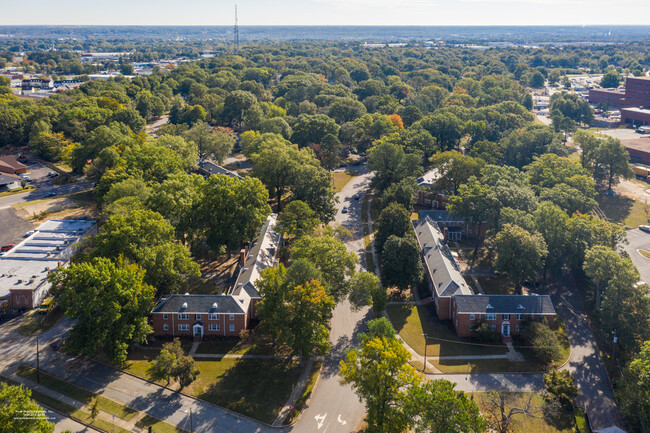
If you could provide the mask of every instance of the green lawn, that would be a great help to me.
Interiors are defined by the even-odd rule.
[[[650,207],[644,202],[636,201],[631,198],[620,195],[615,195],[611,196],[605,195],[600,195],[597,199],[600,208],[610,221],[622,224],[627,228],[634,228],[649,222],[650,212]]]
[[[374,274],[376,269],[376,267],[372,253],[373,252],[365,252],[366,266],[367,271]]]
[[[44,315],[38,314],[38,309],[33,310],[25,315],[23,321],[17,331],[22,335],[27,336],[32,336],[37,333],[46,331],[59,322],[64,315],[63,309],[57,306]]]
[[[186,388],[184,392],[212,403],[260,420],[269,423],[273,422],[289,397],[293,386],[297,382],[301,371],[297,360],[271,359],[220,359],[222,360],[197,361],[197,365],[200,370],[200,374],[196,381]]]
[[[506,346],[502,344],[489,345],[479,344],[468,339],[459,339],[446,323],[441,322],[436,318],[434,303],[425,306],[403,305],[388,305],[386,309],[393,325],[402,339],[418,353],[424,355],[424,340],[423,333],[428,334],[427,356],[463,356],[495,354],[503,354],[507,352]]]
[[[159,420],[148,415],[146,415],[136,423],[136,427],[145,430],[149,427],[152,427],[152,431],[158,433],[186,433],[186,430],[177,427],[167,423]]]
[[[350,174],[347,170],[346,172],[332,172],[334,191],[338,193],[341,191],[354,176]]]
[[[40,376],[40,384],[85,404],[90,403],[95,394],[68,382],[54,377],[41,371]],[[106,412],[126,421],[129,421],[137,415],[138,411],[129,408],[121,404],[98,395],[98,406],[100,410]],[[20,366],[16,374],[20,376],[36,382],[37,378],[36,369],[24,365]]]
[[[182,391],[185,393],[262,421],[272,423],[291,393],[292,386],[297,382],[301,370],[296,359],[220,359],[208,360],[197,358],[196,363],[200,373],[196,381]],[[248,346],[239,345],[229,340],[226,341],[202,342],[199,346],[200,353],[224,353],[225,349],[232,353],[267,354],[287,354],[286,349],[260,343]],[[159,350],[138,348],[129,354],[126,370],[134,375],[149,379],[148,371]],[[171,389],[178,389],[178,385],[172,382]],[[164,380],[158,384],[165,385]]]
[[[521,414],[513,416],[511,425],[513,433],[573,433],[575,422],[571,413],[564,413],[556,419],[550,420],[545,417],[537,418],[527,417]],[[514,401],[506,403],[505,410],[508,411],[513,407],[521,407],[527,402],[530,395],[529,393],[516,393]],[[485,409],[487,405],[487,393],[473,393],[472,396],[485,416],[490,420],[490,416]],[[538,408],[544,406],[544,399],[540,394],[533,395],[532,406]]]
[[[24,188],[20,188],[8,191],[6,191],[0,192],[0,197],[2,197],[14,195],[23,193],[35,190],[36,188],[32,186],[27,186]]]

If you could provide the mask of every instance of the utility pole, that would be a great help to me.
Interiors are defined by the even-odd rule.
[[[37,383],[40,384],[40,360],[39,333],[36,334],[37,352]]]
[[[424,357],[423,372],[426,373],[427,355],[427,336],[429,336],[425,333],[422,333],[424,334],[420,334],[424,337],[425,348],[424,346]]]
[[[235,15],[234,36],[234,51],[236,54],[239,50],[239,34],[238,17],[237,4],[235,4]]]

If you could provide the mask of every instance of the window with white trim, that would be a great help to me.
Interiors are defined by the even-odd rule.
[[[166,314],[163,314],[163,320],[168,320],[168,314],[164,313]]]
[[[169,328],[167,324],[164,324],[163,326],[163,330],[166,331],[168,331]]]
[[[210,313],[208,316],[208,320],[219,320],[219,314],[214,313]]]
[[[209,330],[212,331],[220,331],[220,325],[218,324],[209,324]]]
[[[201,320],[201,315],[199,314],[195,314],[195,319],[197,320]]]
[[[470,320],[474,321],[475,319],[475,314],[470,314]]]
[[[235,330],[235,325],[232,325],[231,323],[230,328],[230,332],[234,332]]]
[[[502,317],[503,320],[509,320],[510,318],[510,314],[503,314]]]
[[[519,313],[516,315],[516,319],[519,321],[521,321],[523,317],[523,314]]]
[[[229,320],[232,321],[236,318],[235,317],[234,314],[230,314],[229,316]]]
[[[189,320],[189,317],[187,313],[179,313],[178,316],[178,320]]]
[[[189,324],[179,324],[178,326],[178,330],[181,331],[188,331],[189,329]]]
[[[492,320],[496,320],[496,314],[494,313],[486,313],[486,320],[490,321]]]

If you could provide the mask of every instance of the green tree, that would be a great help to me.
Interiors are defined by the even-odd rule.
[[[376,314],[380,314],[383,310],[387,302],[387,294],[385,288],[381,285],[378,277],[374,274],[366,271],[362,271],[355,274],[350,280],[350,301],[354,309],[358,309],[364,306],[371,306],[373,310]]]
[[[621,178],[630,178],[633,174],[629,166],[629,155],[627,149],[621,144],[620,140],[608,136],[601,144],[598,150],[599,156],[598,158],[600,167],[602,167],[603,173],[602,180],[607,183],[607,190],[611,191],[613,185],[618,184]]]
[[[279,217],[278,222],[279,229],[285,233],[297,238],[313,233],[314,229],[319,222],[314,211],[305,203],[299,200],[296,200],[289,203]]]
[[[549,269],[559,273],[563,264],[568,240],[568,216],[561,208],[549,202],[542,202],[538,206],[534,213],[534,216],[537,230],[544,240],[547,249],[547,253],[544,259],[543,273],[546,280],[546,274]]]
[[[181,389],[185,387],[190,385],[198,376],[200,372],[193,358],[188,356],[179,356],[176,360],[172,369],[172,376],[177,380],[181,387]]]
[[[375,432],[402,432],[411,424],[408,414],[404,410],[404,406],[408,387],[419,383],[420,380],[414,368],[408,364],[410,357],[409,353],[395,337],[378,337],[364,336],[360,349],[352,349],[347,352],[344,360],[340,362],[339,374],[343,384],[351,384],[359,398],[364,401],[367,413],[366,420],[369,425],[368,431]]]
[[[559,402],[565,409],[570,410],[573,408],[573,399],[578,396],[579,392],[574,379],[570,372],[567,370],[560,371],[556,370],[551,370],[550,372],[544,375],[544,380],[546,391],[551,399]]]
[[[595,285],[595,298],[596,308],[600,310],[601,300],[601,293],[609,287],[612,279],[624,271],[632,279],[636,277],[634,265],[628,257],[623,257],[615,250],[607,246],[599,245],[595,245],[594,247],[584,252],[584,263],[583,268],[586,276],[590,278]]]
[[[530,93],[526,93],[522,102],[522,105],[529,111],[533,109],[533,99]]]
[[[328,116],[340,123],[350,122],[362,116],[367,113],[366,107],[360,102],[351,98],[340,98],[330,105],[328,112]]]
[[[330,134],[336,136],[338,135],[339,127],[333,119],[323,114],[307,115],[309,114],[301,114],[293,128],[293,132],[291,141],[297,144],[301,147],[321,143],[324,138]]]
[[[357,255],[352,252],[348,252],[346,246],[340,241],[329,235],[320,237],[310,236],[304,236],[296,241],[293,246],[291,254],[291,259],[305,259],[313,263],[323,276],[323,280],[321,282],[329,294],[337,302],[345,298],[349,292],[350,287],[346,279],[354,275],[358,259]]]
[[[619,73],[615,70],[611,70],[602,76],[600,83],[601,87],[606,88],[617,88],[621,81],[621,77]]]
[[[545,78],[540,71],[535,71],[532,75],[529,83],[531,87],[536,88],[543,88],[545,84]]]
[[[49,277],[53,285],[53,293],[58,303],[63,309],[68,317],[76,321],[66,345],[87,355],[95,355],[98,350],[103,350],[114,363],[122,364],[126,361],[127,349],[132,343],[144,343],[147,335],[152,332],[147,320],[153,306],[154,288],[144,283],[145,272],[136,265],[127,264],[120,260],[114,262],[107,258],[99,257],[89,262],[73,264],[68,268],[60,268]]]
[[[381,266],[381,270],[382,282],[385,287],[390,287],[397,286],[402,292],[410,286],[420,279],[422,272],[422,265],[420,257],[420,249],[414,236],[409,233],[406,237],[399,237],[392,234],[385,243]]]
[[[176,361],[176,357],[173,353],[168,350],[163,348],[159,354],[154,361],[153,365],[149,368],[149,375],[151,379],[155,381],[160,380],[165,380],[167,385],[169,385],[170,379],[172,376],[174,365]]]
[[[52,433],[55,427],[53,423],[49,422],[45,416],[23,416],[26,414],[41,414],[45,415],[42,409],[35,401],[31,399],[32,391],[28,388],[20,386],[13,386],[0,381],[0,431],[8,433]]]
[[[410,214],[404,206],[398,203],[390,203],[380,214],[377,224],[377,232],[375,238],[375,247],[378,253],[382,253],[384,250],[384,245],[390,236],[394,235],[398,237],[403,237],[412,230],[410,219]]]
[[[234,122],[240,124],[244,117],[245,112],[257,103],[257,98],[250,92],[243,90],[236,90],[229,93],[224,100],[224,109],[222,113],[222,117],[226,124],[230,124]]]
[[[338,200],[332,187],[333,183],[333,177],[329,172],[313,163],[313,159],[309,159],[309,163],[304,163],[299,166],[289,184],[292,194],[293,200],[300,200],[308,204],[310,208],[314,210],[318,218],[325,223],[333,220],[336,213],[335,204]]]
[[[428,131],[436,140],[436,142],[442,151],[451,150],[457,147],[462,136],[462,122],[458,117],[451,113],[448,112],[438,113],[425,117],[415,125],[419,125],[424,129]]]
[[[185,246],[174,242],[174,228],[159,214],[150,210],[136,210],[125,216],[115,214],[102,227],[100,233],[91,239],[91,245],[95,248],[91,256],[114,258],[122,257],[137,264],[146,271],[145,282],[157,288],[158,294],[178,293],[185,288],[189,277],[196,277],[200,276],[199,266],[193,261],[189,252]]]
[[[340,154],[340,150],[342,146],[338,138],[332,134],[327,134],[322,140],[319,146],[318,156],[323,167],[328,170],[332,170],[339,166],[341,159]]]
[[[623,383],[617,387],[618,390],[617,395],[624,413],[626,416],[627,426],[636,431],[642,431],[650,426],[650,341],[645,341],[640,351],[630,362],[626,368],[623,375]]]
[[[228,251],[238,248],[245,242],[250,241],[271,212],[268,202],[268,193],[258,178],[247,177],[241,180],[224,175],[212,175],[202,186],[201,196],[194,212],[195,240],[204,239],[209,249],[218,254],[223,246],[227,247]]]
[[[428,381],[418,386],[413,386],[408,390],[407,403],[407,411],[415,422],[415,431],[427,431],[433,433],[477,433],[484,432],[486,428],[486,422],[481,414],[477,404],[462,391],[455,391],[455,384],[443,379]]]
[[[483,162],[466,155],[464,155],[457,151],[446,151],[434,155],[431,159],[432,168],[438,170],[438,176],[435,182],[435,188],[441,190],[450,195],[456,194],[462,184],[466,182],[472,176],[478,176]]]
[[[184,135],[186,139],[193,142],[197,146],[199,159],[213,159],[220,164],[230,153],[236,140],[229,134],[218,131],[214,131],[205,123],[196,122]]]
[[[396,183],[407,177],[419,176],[422,172],[421,163],[421,156],[417,154],[406,154],[400,145],[381,140],[378,144],[369,150],[368,166],[371,170],[376,172],[372,182],[378,189],[382,191],[388,188],[391,184]]]
[[[449,203],[447,210],[465,219],[466,223],[471,224],[476,224],[478,228],[476,235],[476,242],[474,255],[476,255],[481,239],[482,222],[496,219],[497,211],[495,207],[495,201],[491,188],[487,185],[481,184],[476,177],[470,177],[466,183],[460,186],[456,194],[449,198]]]
[[[549,326],[546,322],[531,322],[526,325],[526,337],[532,349],[534,356],[541,362],[545,364],[560,361],[562,356],[562,347],[557,335]]]
[[[495,241],[495,245],[497,250],[496,269],[500,272],[506,273],[515,284],[516,293],[521,293],[522,284],[529,279],[534,277],[542,267],[542,262],[547,254],[547,250],[546,245],[542,236],[536,233],[531,233],[517,226],[506,224],[497,235]]]
[[[387,206],[390,204],[395,203],[399,204],[409,211],[411,211],[416,202],[419,189],[418,187],[417,180],[413,177],[407,177],[396,183],[390,185],[384,192],[382,196],[382,205]]]
[[[94,422],[97,417],[99,413],[99,401],[97,396],[96,396],[91,399],[90,405],[89,403],[91,419]]]

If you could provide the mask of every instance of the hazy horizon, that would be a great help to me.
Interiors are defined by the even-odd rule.
[[[615,3],[605,0],[405,0],[398,2],[391,0],[301,0],[239,0],[238,4],[240,25],[301,26],[474,26],[546,26],[647,25],[650,14],[650,3],[636,0],[619,0]],[[23,4],[12,2],[4,6],[0,25],[124,26],[182,26],[233,25],[235,1],[222,1],[188,0],[180,4],[170,0],[146,0],[137,2],[122,0],[114,0],[109,7],[100,7],[78,0],[61,0],[54,8],[50,1],[34,0],[30,3],[30,11],[48,11],[23,13]]]

